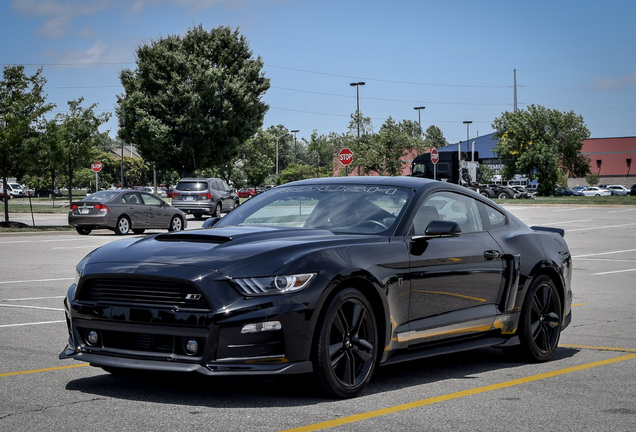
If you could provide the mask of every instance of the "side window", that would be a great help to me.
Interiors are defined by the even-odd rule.
[[[124,195],[122,198],[122,202],[126,204],[134,205],[141,204],[139,201],[136,193],[131,193]]]
[[[480,202],[479,205],[482,215],[483,220],[483,224],[486,230],[491,230],[503,227],[505,226],[507,222],[505,214],[496,209],[485,204]]]
[[[141,195],[143,199],[145,205],[160,206],[162,201],[162,200],[152,195],[147,194],[143,194]]]
[[[229,187],[225,181],[220,181],[221,185],[220,191],[225,191],[225,192],[229,191]]]
[[[463,233],[479,232],[483,230],[483,227],[476,200],[470,197],[460,194],[452,192],[436,192],[427,197],[416,214],[413,224],[413,231],[414,235],[423,235],[428,224],[432,220],[444,220],[456,222],[460,227]]]
[[[221,186],[219,181],[217,180],[213,180],[211,183],[211,188],[214,190],[218,191],[223,190]]]

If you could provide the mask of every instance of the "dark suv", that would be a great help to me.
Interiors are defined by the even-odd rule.
[[[218,178],[185,178],[179,181],[173,192],[172,205],[185,213],[193,214],[195,218],[199,219],[204,215],[218,216],[222,213],[228,213],[239,205],[239,196],[232,192],[226,182]]]
[[[636,194],[636,184],[635,184],[631,186],[630,193],[631,196],[635,196]]]

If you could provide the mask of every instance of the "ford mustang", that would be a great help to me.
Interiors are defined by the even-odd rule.
[[[76,282],[70,286],[64,302],[68,327],[68,344],[59,357],[87,362],[114,373],[138,370],[196,372],[212,376],[229,376],[271,374],[311,374],[318,390],[331,397],[355,397],[366,387],[376,367],[433,355],[485,347],[499,347],[525,361],[540,362],[553,358],[561,332],[570,323],[572,262],[562,229],[529,226],[488,199],[459,185],[412,177],[351,177],[304,180],[279,186],[248,201],[223,218],[209,218],[201,229],[118,240],[91,252],[76,266]]]

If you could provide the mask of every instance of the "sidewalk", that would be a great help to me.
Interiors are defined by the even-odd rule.
[[[57,214],[35,213],[33,215],[33,219],[30,213],[9,213],[9,220],[15,222],[20,222],[30,226],[34,226],[33,222],[35,221],[35,226],[68,226],[68,216],[65,214]],[[2,220],[4,220],[4,213],[2,216]]]

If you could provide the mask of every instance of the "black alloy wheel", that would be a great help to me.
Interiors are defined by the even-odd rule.
[[[314,380],[319,390],[328,396],[345,398],[357,396],[368,384],[376,364],[378,339],[375,315],[369,302],[361,292],[352,288],[347,288],[337,293],[335,297],[330,301],[318,324],[313,349]]]
[[[530,288],[526,296],[521,314],[519,328],[519,335],[521,342],[519,349],[523,359],[534,362],[545,362],[552,358],[557,348],[561,332],[562,318],[562,308],[560,299],[553,281],[547,276],[543,275],[537,277]]]

